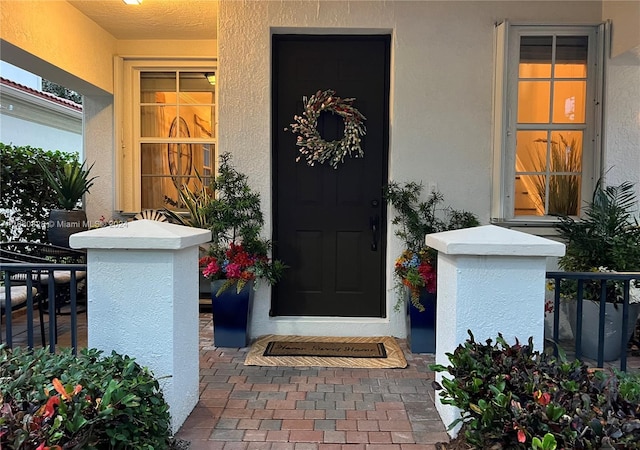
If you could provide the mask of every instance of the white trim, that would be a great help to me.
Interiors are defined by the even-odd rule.
[[[504,141],[503,136],[505,136],[507,120],[507,109],[506,96],[504,92],[507,74],[506,53],[508,39],[509,21],[504,21],[496,25],[494,35],[495,42],[494,63],[495,73],[494,71],[493,113],[494,120],[492,132],[493,152],[493,175],[491,207],[491,217],[505,217],[505,208],[503,194],[504,190],[505,170]]]

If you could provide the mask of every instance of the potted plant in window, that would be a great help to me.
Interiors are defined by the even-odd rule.
[[[583,218],[579,219],[562,215],[556,227],[560,236],[566,241],[566,255],[559,260],[560,269],[570,272],[640,272],[640,227],[637,217],[632,214],[636,211],[636,203],[635,187],[633,183],[625,182],[616,186],[604,186],[602,179],[597,182],[591,201],[585,205]],[[621,341],[623,288],[622,283],[609,281],[606,288],[606,303],[604,356],[605,362],[619,358]],[[584,288],[582,343],[582,354],[596,360],[598,349],[598,331],[596,326],[599,322],[599,305],[601,290],[599,281],[585,281]],[[629,333],[630,338],[640,312],[640,286],[637,280],[631,283],[630,292]],[[566,280],[561,287],[562,298],[572,300],[576,298],[576,281]],[[570,322],[575,331],[577,310],[575,301],[569,301]]]
[[[253,191],[248,184],[247,176],[241,173],[232,165],[230,153],[224,153],[219,158],[219,168],[218,173],[209,186],[202,186],[203,191],[197,194],[198,201],[191,215],[193,220],[197,220],[197,226],[209,228],[212,233],[212,240],[206,256],[201,257],[199,263],[203,276],[211,281],[211,293],[214,322],[214,344],[219,347],[243,347],[247,345],[249,336],[247,328],[250,318],[255,283],[261,280],[273,285],[280,279],[286,267],[281,261],[272,259],[268,256],[272,243],[260,236],[264,223],[259,194]],[[188,224],[188,220],[174,213],[169,213],[173,218]],[[181,195],[183,199],[188,187],[183,187]]]
[[[79,208],[82,197],[93,186],[93,182],[97,177],[89,177],[94,164],[85,169],[85,162],[81,163],[76,160],[65,164],[52,173],[44,164],[39,164],[50,186],[55,190],[58,203],[61,209],[54,209],[50,211],[48,233],[48,238],[51,244],[60,246],[69,247],[69,235],[88,229],[86,212]]]
[[[398,299],[394,309],[399,310],[407,303],[408,337],[411,351],[415,353],[435,353],[437,266],[437,251],[425,245],[425,235],[443,231],[479,226],[478,217],[473,213],[440,206],[445,199],[440,192],[431,192],[426,200],[421,200],[423,184],[414,182],[401,183],[391,182],[385,189],[385,199],[397,212],[391,223],[396,226],[395,235],[403,241],[404,249],[395,262],[394,277]]]

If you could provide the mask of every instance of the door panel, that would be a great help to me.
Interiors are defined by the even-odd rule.
[[[273,89],[274,255],[290,266],[283,280],[274,287],[271,314],[276,315],[367,317],[383,317],[385,313],[385,210],[382,199],[382,187],[387,181],[390,36],[293,36],[275,35],[273,42]],[[347,158],[335,169],[328,165],[308,166],[303,158],[296,163],[299,153],[294,133],[285,130],[303,110],[302,98],[324,89],[332,89],[342,98],[356,97],[354,104],[366,118],[367,132],[362,141],[365,158]],[[318,129],[324,140],[342,139],[344,127],[342,119],[327,112],[319,117]]]

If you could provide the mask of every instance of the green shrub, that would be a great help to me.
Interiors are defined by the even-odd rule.
[[[9,241],[14,240],[40,242],[46,242],[48,217],[50,209],[60,208],[55,190],[48,184],[39,162],[53,172],[67,164],[78,160],[78,155],[56,151],[48,151],[27,146],[21,147],[0,143],[0,160],[1,164],[0,183],[0,241]]]
[[[158,382],[146,368],[142,368],[131,358],[113,353],[105,358],[96,349],[85,349],[76,357],[67,349],[58,354],[50,354],[47,349],[31,351],[0,347],[0,448],[28,450],[59,446],[65,449],[138,449],[157,450],[170,448],[170,419],[167,405],[159,388]]]
[[[541,448],[578,449],[613,448],[640,449],[640,406],[638,402],[638,377],[623,375],[610,371],[592,371],[579,361],[568,362],[562,355],[558,360],[550,355],[534,351],[532,339],[525,346],[517,342],[511,347],[500,334],[495,343],[490,338],[485,344],[477,343],[470,331],[470,338],[449,355],[451,366],[431,365],[432,370],[449,373],[454,379],[443,378],[441,386],[436,383],[442,403],[458,407],[463,414],[450,427],[463,423],[463,434],[467,442],[479,448],[499,448],[520,449]]]

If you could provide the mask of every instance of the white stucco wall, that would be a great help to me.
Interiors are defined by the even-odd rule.
[[[84,157],[88,165],[94,164],[91,175],[97,176],[89,193],[86,197],[85,206],[89,222],[95,222],[102,216],[109,220],[115,217],[114,208],[117,187],[115,181],[115,156],[112,150],[115,146],[114,137],[114,117],[113,96],[107,95],[103,96],[85,96],[83,108],[84,119],[83,123],[84,127]]]
[[[543,9],[538,2],[475,2],[387,1],[335,2],[322,0],[313,2],[265,1],[221,2],[219,10],[219,150],[234,153],[234,161],[261,193],[266,217],[271,217],[271,67],[270,50],[272,33],[339,33],[343,34],[390,33],[392,38],[389,177],[396,181],[422,180],[425,184],[434,183],[454,207],[477,212],[484,224],[488,222],[491,190],[494,23],[502,19],[518,22],[599,23],[601,16],[601,4],[597,2],[546,2]],[[405,328],[401,315],[391,310],[395,300],[391,275],[394,260],[401,249],[389,226],[388,235],[388,318],[372,324],[356,320],[340,324],[341,333],[383,333],[405,336]],[[278,332],[298,326],[292,320],[268,318],[268,291],[257,292],[251,334]],[[305,325],[307,334],[317,332],[323,334],[332,326],[315,320]],[[265,230],[266,237],[271,235],[271,222]]]
[[[76,153],[80,154],[82,149],[82,134],[65,131],[32,122],[23,120],[5,115],[0,118],[0,142],[17,146],[28,146],[50,150],[58,150],[71,153]]]
[[[637,196],[640,200],[640,59],[636,65],[628,64],[628,58],[613,58],[608,65],[607,76],[607,86],[605,102],[605,151],[604,166],[607,171],[606,178],[608,184],[619,184],[624,181],[630,181],[636,183]]]
[[[603,19],[611,20],[613,24],[613,28],[611,46],[611,52],[613,57],[617,57],[625,55],[626,58],[633,58],[640,63],[640,3],[636,0],[626,0],[622,1],[616,0],[607,0],[602,2],[602,15]]]

